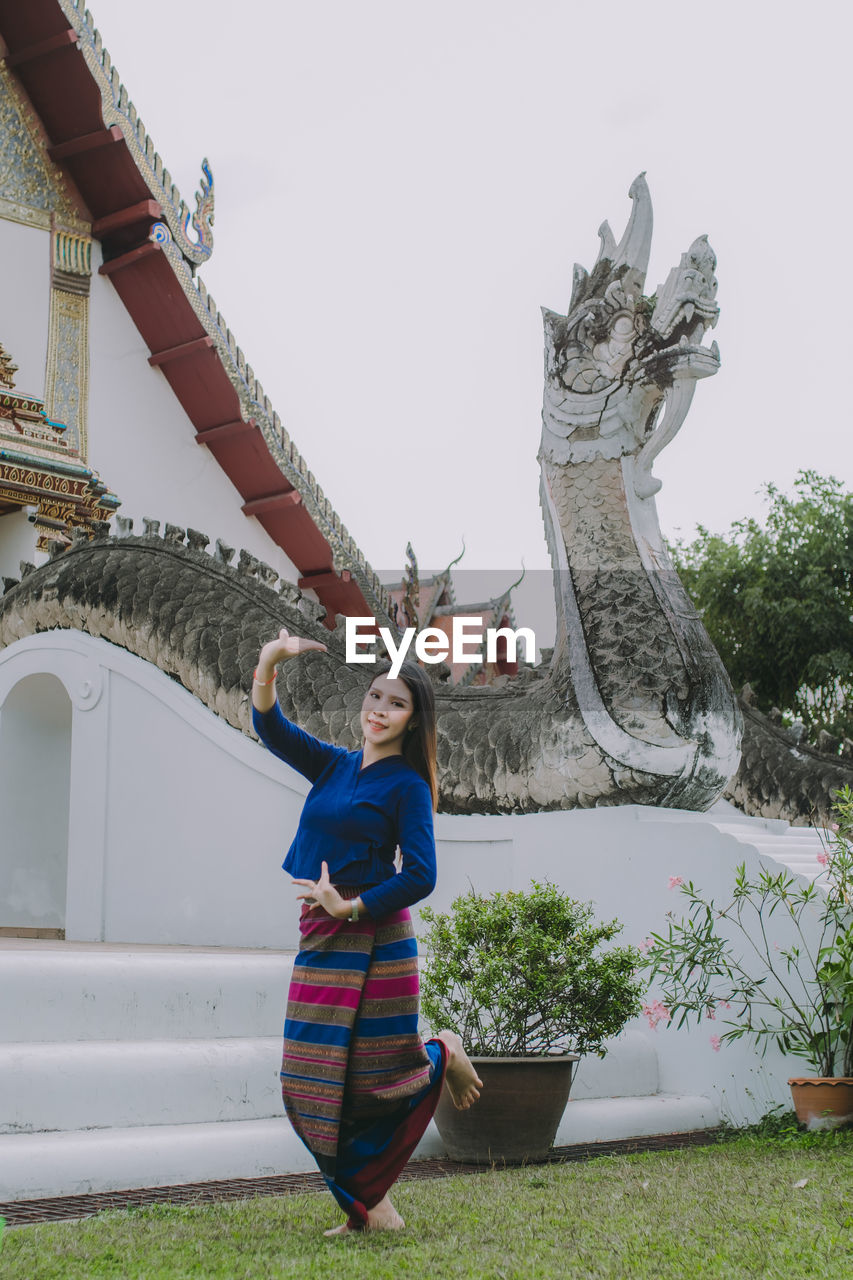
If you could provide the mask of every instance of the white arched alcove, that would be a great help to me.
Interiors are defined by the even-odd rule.
[[[55,675],[42,673],[25,676],[8,692],[0,714],[0,928],[56,931],[65,929],[71,758],[72,704],[64,685]]]
[[[70,703],[70,800],[67,819],[67,897],[65,931],[67,940],[253,947],[293,945],[298,936],[293,893],[279,867],[296,827],[307,784],[259,745],[231,727],[155,666],[105,641],[74,630],[55,630],[21,639],[0,652],[0,719],[19,685],[49,678]],[[9,724],[9,760],[14,756],[21,727],[13,714]]]
[[[0,928],[22,930],[64,930],[67,937],[96,940],[103,936],[104,801],[107,752],[107,699],[101,698],[109,675],[80,634],[57,631],[26,638],[0,651]]]

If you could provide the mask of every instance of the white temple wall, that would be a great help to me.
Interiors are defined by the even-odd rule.
[[[50,270],[50,232],[46,229],[26,225],[0,218],[0,341],[18,367],[15,376],[15,391],[41,398],[44,394],[51,281]]]
[[[290,944],[291,893],[280,867],[307,788],[278,790],[270,775],[274,773],[254,743],[234,732],[189,696],[168,699],[169,689],[152,693],[148,683],[137,683],[138,671],[112,671],[109,714],[110,781],[107,802],[104,908],[105,933],[113,939],[160,942],[282,947]]]
[[[99,244],[94,243],[89,321],[90,342],[89,463],[121,500],[120,515],[134,519],[134,533],[142,533],[142,516],[204,531],[214,542],[217,537],[238,549],[244,548],[276,569],[282,577],[295,582],[299,575],[294,565],[254,517],[246,517],[240,509],[244,500],[206,448],[196,443],[194,427],[174,395],[162,371],[148,365],[148,349],[109,280],[97,274],[102,260]]]
[[[66,929],[68,939],[270,948],[296,947],[298,938],[295,891],[279,866],[295,830],[307,784],[254,741],[234,731],[155,667],[109,644],[75,632],[54,632],[22,640],[0,653],[0,721],[27,676],[51,674],[63,683],[73,706]],[[730,887],[735,866],[744,860],[752,873],[762,864],[758,851],[722,830],[728,817],[630,807],[524,816],[438,816],[437,827],[439,879],[429,905],[444,910],[458,893],[527,887],[531,879],[550,880],[576,898],[593,901],[599,918],[617,917],[625,927],[619,940],[634,944],[665,927],[667,910],[683,913],[683,898],[669,888],[669,876],[692,878],[705,892],[722,898]],[[657,1054],[660,1091],[714,1097],[734,1122],[756,1117],[788,1097],[785,1082],[793,1066],[772,1049],[763,1062],[745,1040],[715,1053],[710,1040],[721,1024],[711,1021],[689,1032],[661,1027],[652,1032],[640,1018],[628,1030]],[[588,1060],[583,1067],[583,1087],[595,1089],[596,1060]],[[42,805],[62,805],[61,795],[49,786],[38,793]],[[769,827],[761,820],[740,818],[759,835]],[[27,799],[10,794],[4,804],[27,806]],[[23,807],[12,821],[22,827],[27,817]]]

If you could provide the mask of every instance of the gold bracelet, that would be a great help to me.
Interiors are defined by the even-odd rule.
[[[257,667],[253,673],[253,682],[258,684],[261,687],[265,687],[273,684],[277,676],[277,667],[274,668],[272,677],[267,681],[262,681],[258,678]]]

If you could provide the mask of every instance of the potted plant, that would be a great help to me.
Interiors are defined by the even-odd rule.
[[[605,1054],[604,1040],[618,1033],[640,1009],[643,984],[636,976],[640,953],[633,947],[600,948],[622,930],[618,921],[596,922],[591,904],[574,901],[552,884],[533,883],[527,892],[512,891],[483,896],[471,892],[456,899],[446,914],[422,907],[421,918],[428,924],[421,978],[421,1009],[432,1026],[456,1030],[485,1084],[480,1101],[468,1111],[457,1111],[445,1092],[435,1118],[450,1157],[477,1163],[544,1158],[551,1146],[568,1098],[574,1065],[583,1053]]]
[[[645,1007],[650,1023],[712,1019],[725,1010],[721,1029],[711,1037],[713,1049],[743,1037],[752,1038],[763,1051],[769,1042],[808,1063],[815,1075],[792,1077],[789,1082],[798,1119],[811,1128],[833,1128],[853,1121],[853,794],[848,786],[837,793],[833,826],[818,857],[824,869],[814,883],[806,884],[788,873],[763,869],[750,879],[742,863],[737,869],[731,899],[722,906],[676,876],[670,881],[688,900],[688,916],[676,922],[671,912],[666,934],[652,934],[644,948],[644,965],[660,987],[662,998]]]

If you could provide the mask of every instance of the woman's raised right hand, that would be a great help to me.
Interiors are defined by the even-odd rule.
[[[263,668],[271,668],[283,661],[297,656],[308,651],[314,651],[327,652],[327,646],[319,642],[290,634],[286,628],[282,628],[277,639],[265,643],[260,652],[258,666],[259,671]]]
[[[310,650],[325,652],[327,647],[319,642],[291,635],[286,628],[282,628],[277,639],[270,641],[261,648],[252,686],[252,704],[259,711],[263,713],[270,711],[276,700],[275,683],[275,669],[278,663]]]

